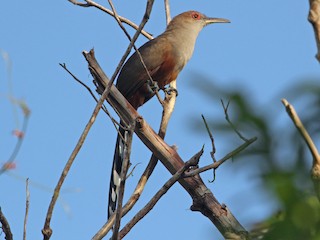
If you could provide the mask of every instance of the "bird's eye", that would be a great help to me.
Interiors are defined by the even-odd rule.
[[[193,13],[192,16],[193,19],[200,19],[200,15],[197,13]]]

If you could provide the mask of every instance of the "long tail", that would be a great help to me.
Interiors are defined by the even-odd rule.
[[[117,136],[117,138],[114,155],[113,162],[113,166],[112,166],[110,183],[109,192],[108,213],[108,218],[113,214],[116,208],[117,200],[121,178],[120,179],[121,174],[122,166],[124,155],[124,146],[125,144],[124,139],[126,134],[125,133],[126,131],[121,127],[119,127],[119,132]]]

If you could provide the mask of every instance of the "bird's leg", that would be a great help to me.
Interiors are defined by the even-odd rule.
[[[176,93],[176,96],[178,96],[178,90],[176,88],[172,87],[169,85],[169,86],[164,88],[163,90],[165,93],[166,94],[171,95],[173,91],[174,92]]]

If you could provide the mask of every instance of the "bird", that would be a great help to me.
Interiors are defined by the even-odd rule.
[[[200,32],[205,26],[215,23],[229,23],[229,19],[208,17],[197,11],[186,11],[174,17],[167,26],[166,30],[161,34],[155,38],[147,42],[138,49],[145,65],[143,65],[138,53],[134,52],[124,64],[118,76],[116,86],[121,93],[136,110],[155,95],[154,87],[152,83],[155,83],[157,89],[165,90],[166,85],[175,80],[179,74],[191,57],[193,53],[196,40]],[[122,127],[124,123],[120,121],[120,125],[115,149],[111,174],[109,193],[108,218],[114,213],[117,203],[116,204],[120,181],[121,183],[120,174],[122,169],[125,129]]]

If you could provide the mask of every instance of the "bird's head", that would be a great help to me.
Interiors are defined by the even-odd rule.
[[[196,32],[197,33],[199,33],[202,29],[204,27],[210,24],[215,23],[230,23],[229,19],[207,17],[207,16],[199,12],[195,11],[188,11],[178,15],[172,19],[167,28],[168,29],[174,29],[178,28]]]

